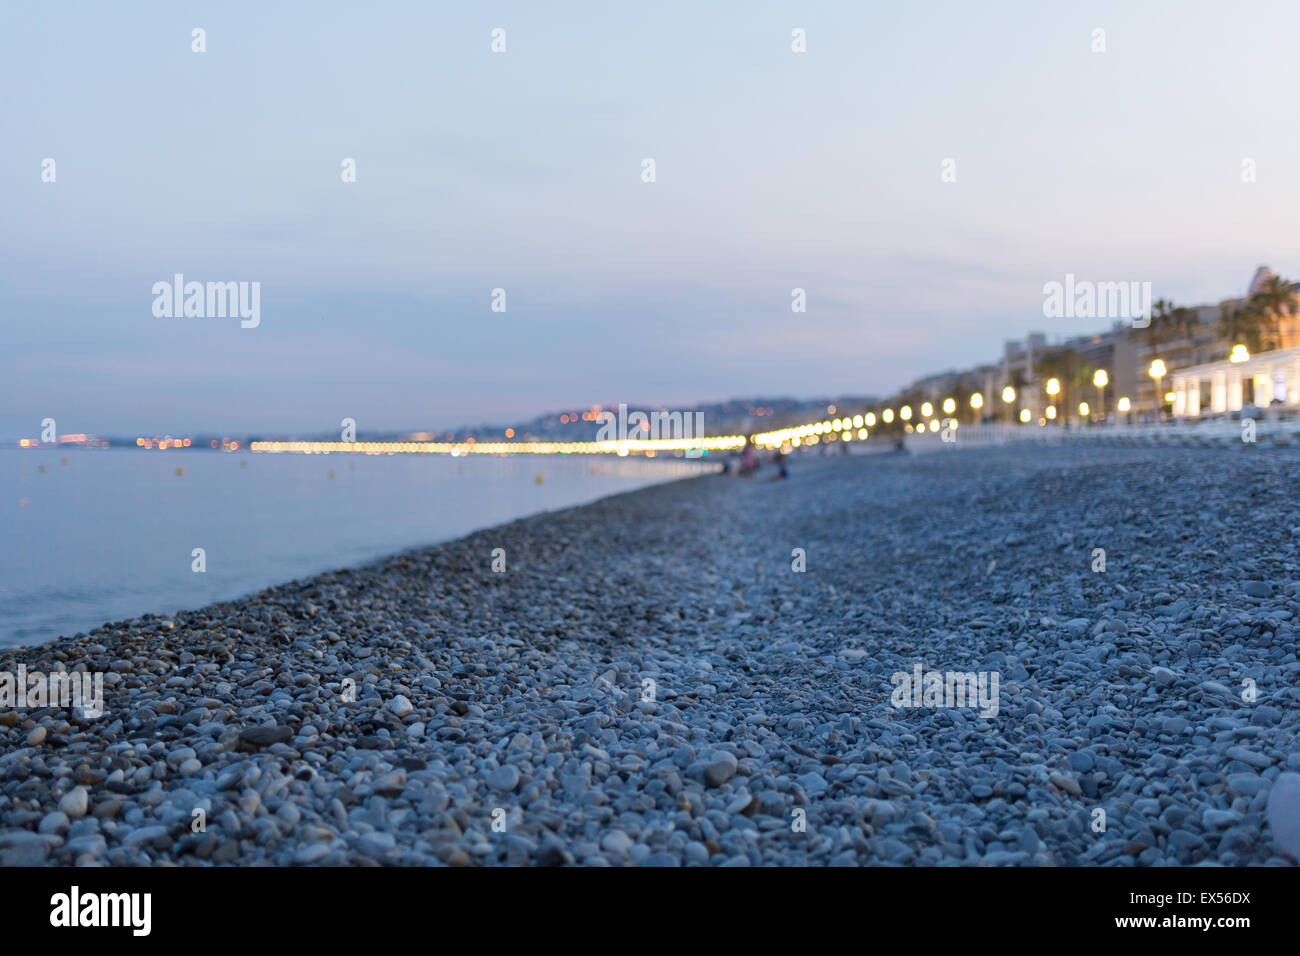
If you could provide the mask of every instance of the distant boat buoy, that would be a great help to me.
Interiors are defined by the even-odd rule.
[[[183,467],[178,466],[175,470],[176,476],[183,476]]]
[[[69,462],[66,456],[62,456],[64,457],[61,457],[61,464],[65,465]]]
[[[333,479],[335,478],[335,474],[334,470],[329,470],[328,475],[329,479]]]
[[[535,482],[539,485],[543,484],[544,479],[542,474],[538,473],[535,477]]]

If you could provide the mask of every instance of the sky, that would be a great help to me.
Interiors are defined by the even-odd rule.
[[[48,416],[62,433],[143,434],[327,432],[351,416],[361,432],[525,420],[543,411],[614,402],[675,407],[738,396],[886,394],[923,374],[997,359],[1004,340],[1035,330],[1068,337],[1109,323],[1043,317],[1043,284],[1065,277],[1152,281],[1155,296],[1195,305],[1242,294],[1258,264],[1300,279],[1299,4],[1291,2],[688,3],[6,3],[0,6],[0,438],[35,436]],[[260,282],[261,324],[244,329],[237,318],[155,317],[153,285],[179,272],[188,280]],[[794,288],[806,290],[807,312],[791,312]],[[491,51],[493,29],[505,29],[505,53]],[[792,30],[805,30],[806,53],[792,51]],[[346,158],[356,160],[356,182],[341,181]],[[194,28],[205,30],[206,52],[192,51]],[[506,291],[506,312],[491,311],[496,288]],[[42,182],[43,160],[55,160],[55,182]],[[655,160],[655,182],[643,182],[643,159]],[[941,178],[946,158],[955,160],[956,181]],[[1105,30],[1105,52],[1093,52],[1095,29]]]

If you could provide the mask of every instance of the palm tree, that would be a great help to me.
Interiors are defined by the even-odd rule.
[[[1152,312],[1146,329],[1148,343],[1152,351],[1158,351],[1160,345],[1165,338],[1171,323],[1172,303],[1161,298],[1153,304]]]
[[[970,397],[977,389],[969,385],[964,381],[959,381],[953,391],[953,397],[956,404],[956,409],[952,416],[945,415],[944,417],[955,417],[959,422],[968,421],[976,424],[983,410],[976,411],[970,407]]]
[[[1280,347],[1282,338],[1282,321],[1295,313],[1295,300],[1296,290],[1294,284],[1278,276],[1272,276],[1267,282],[1264,288],[1250,297],[1249,304],[1257,314],[1258,328],[1262,346],[1267,349],[1275,349]]]
[[[1237,340],[1239,336],[1239,326],[1240,310],[1229,302],[1222,302],[1219,307],[1218,335],[1230,343]]]
[[[1245,344],[1251,353],[1261,351],[1263,317],[1256,303],[1252,300],[1247,300],[1242,306],[1235,306],[1229,303],[1223,303],[1220,307],[1219,334],[1226,340],[1229,349],[1236,344]]]
[[[1081,401],[1087,401],[1088,389],[1092,388],[1092,382],[1095,371],[1087,362],[1081,360],[1080,356],[1072,350],[1066,350],[1069,354],[1065,392],[1067,399],[1067,408],[1077,410],[1077,404]]]
[[[1175,334],[1175,338],[1192,339],[1200,322],[1195,309],[1183,307],[1174,307],[1171,313],[1171,319]]]

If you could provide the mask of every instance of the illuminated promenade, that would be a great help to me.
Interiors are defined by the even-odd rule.
[[[744,436],[722,436],[697,439],[658,439],[588,442],[527,441],[489,442],[384,442],[254,441],[249,445],[253,452],[325,454],[332,453],[385,454],[448,454],[455,456],[474,454],[617,454],[621,455],[655,453],[662,451],[727,450],[744,447]]]
[[[922,449],[944,445],[980,446],[1025,442],[1089,442],[1198,444],[1242,441],[1253,443],[1256,436],[1282,445],[1300,441],[1300,419],[1268,415],[1259,419],[1193,419],[1131,424],[1115,420],[1064,425],[1045,418],[1037,422],[966,424],[946,413],[942,419],[930,417],[931,410],[927,402],[918,418],[910,407],[857,414],[752,434],[751,439],[757,449],[791,451],[830,444],[863,446],[873,437],[889,443],[905,438],[909,448]],[[343,453],[376,455],[399,454],[499,455],[506,454],[605,454],[654,456],[660,453],[677,453],[696,458],[701,451],[737,451],[745,447],[745,435],[723,435],[692,439],[636,439],[582,442],[531,441],[387,442],[253,441],[248,447],[253,452],[322,454]]]
[[[322,454],[335,453],[384,454],[448,454],[455,456],[474,454],[615,454],[619,455],[738,450],[745,446],[745,435],[722,435],[684,439],[629,439],[583,442],[527,441],[484,442],[469,440],[458,442],[427,442],[397,441],[389,442],[253,441],[249,447],[253,452]],[[795,448],[827,441],[866,441],[877,419],[875,412],[859,414],[757,433],[752,436],[753,443],[761,449]],[[914,430],[925,433],[927,426],[924,420],[917,422]],[[893,410],[883,412],[885,423],[894,421]],[[929,423],[936,434],[942,426],[937,418]],[[906,408],[902,418],[911,419],[911,408]]]

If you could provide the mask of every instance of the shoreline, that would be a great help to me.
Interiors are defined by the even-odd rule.
[[[701,466],[670,460],[647,461],[560,459],[534,463],[483,458],[472,462],[377,459],[342,461],[227,456],[175,470],[161,457],[123,452],[67,457],[47,474],[31,462],[9,461],[5,475],[20,504],[0,525],[18,543],[0,562],[0,647],[30,647],[152,614],[163,616],[245,598],[284,582],[378,561],[404,551],[438,544],[526,516],[582,504],[607,495],[692,474]],[[125,503],[106,511],[94,502],[121,497]]]
[[[144,616],[77,638],[0,650],[0,670],[54,664],[106,671],[106,715],[86,721],[59,708],[0,712],[0,863],[546,864],[745,865],[857,864],[994,865],[1293,863],[1296,854],[1272,821],[1296,821],[1300,797],[1287,789],[1299,766],[1294,616],[1300,596],[1288,529],[1300,525],[1300,508],[1283,497],[1296,456],[1286,451],[1068,448],[970,448],[966,454],[792,458],[789,482],[710,475],[655,484],[168,617]],[[999,674],[997,710],[894,705],[895,675],[920,668]],[[1255,681],[1257,701],[1238,699],[1239,677]],[[1106,546],[1108,568],[1090,570],[1092,548]],[[505,549],[505,572],[491,570],[495,548]],[[792,571],[792,550],[803,549],[806,571]],[[1105,810],[1106,830],[1093,831],[1094,809]]]

